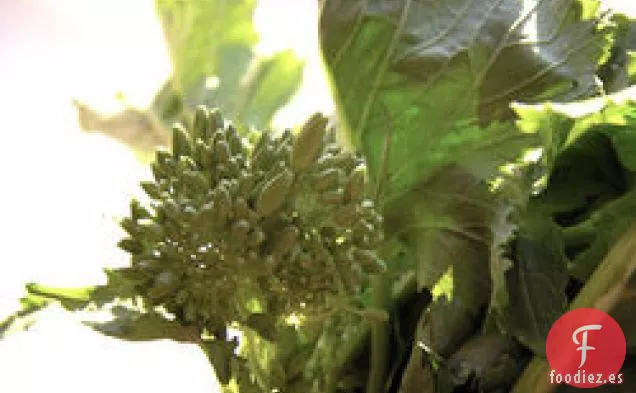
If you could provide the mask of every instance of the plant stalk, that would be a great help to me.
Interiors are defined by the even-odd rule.
[[[575,299],[570,305],[569,310],[581,308],[595,308],[609,313],[618,302],[630,278],[636,271],[636,224],[633,224],[615,244]],[[513,388],[512,393],[551,393],[559,386],[550,383],[549,375],[551,369],[545,357],[535,356]]]
[[[386,375],[388,370],[390,325],[388,320],[377,318],[371,322],[371,355],[367,387],[367,393],[382,393],[384,390]],[[374,309],[388,312],[392,303],[392,288],[391,281],[386,273],[379,273],[371,278],[372,298],[372,306]]]
[[[353,362],[364,346],[372,333],[370,324],[365,322],[362,326],[347,343],[346,347],[342,348],[342,355],[337,357],[334,365],[332,369],[334,375],[338,375],[340,371],[348,364]],[[390,296],[391,299],[389,308],[397,304],[402,303],[417,291],[417,284],[415,272],[409,271],[393,282]]]

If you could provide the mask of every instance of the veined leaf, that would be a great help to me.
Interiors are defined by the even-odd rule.
[[[277,53],[270,58],[260,59],[252,50],[258,41],[258,35],[253,25],[252,18],[257,2],[253,0],[224,1],[220,0],[193,1],[171,0],[157,0],[156,5],[164,30],[173,64],[173,77],[159,93],[154,102],[155,108],[166,121],[178,114],[182,107],[189,108],[202,104],[220,108],[223,113],[237,121],[258,128],[267,127],[276,112],[288,102],[300,85],[305,64],[290,52]],[[210,86],[210,79],[215,82]]]
[[[600,133],[606,135],[611,141],[623,165],[631,170],[636,172],[636,156],[633,151],[634,147],[632,127],[636,124],[636,91],[633,87],[629,89],[612,95],[566,104],[553,104],[549,103],[533,105],[523,104],[512,105],[519,118],[517,124],[524,132],[533,133],[542,133],[544,137],[544,144],[551,153],[546,155],[546,163],[550,168],[554,166],[556,157],[563,151],[572,146],[579,140],[589,133]]]
[[[593,272],[611,246],[636,217],[636,192],[633,187],[636,170],[636,103],[629,99],[631,90],[606,97],[573,104],[555,105],[517,106],[520,127],[538,129],[544,134],[547,154],[543,157],[549,170],[545,188],[535,202],[558,223],[563,226],[566,246],[570,259],[570,271],[578,278],[584,280]]]
[[[542,190],[532,198],[515,221],[518,226],[514,240],[510,231],[496,238],[495,245],[511,242],[508,254],[500,254],[497,248],[493,249],[491,264],[494,290],[491,306],[498,316],[500,326],[529,346],[536,353],[544,353],[546,336],[553,323],[566,311],[567,299],[566,289],[570,275],[584,282],[601,262],[612,245],[636,218],[636,195],[633,189],[633,176],[636,166],[634,147],[636,143],[636,105],[628,99],[629,91],[611,96],[567,104],[514,105],[519,117],[518,126],[527,132],[542,133],[544,148],[543,160],[548,172]]]
[[[509,106],[511,101],[534,102],[551,99],[565,101],[592,95],[598,92],[595,74],[599,64],[608,57],[612,28],[597,20],[598,2],[591,0],[490,0],[479,2],[468,0],[404,0],[398,1],[324,0],[320,22],[321,46],[332,78],[341,116],[348,126],[352,143],[367,155],[371,176],[376,179],[383,165],[383,148],[389,123],[392,129],[388,167],[391,194],[401,194],[449,160],[470,167],[471,142],[478,140],[477,151],[503,152],[506,160],[518,150],[517,137],[528,137],[504,125],[493,133],[474,126],[466,133],[466,124],[486,124],[493,120],[505,120],[512,116]],[[461,140],[462,153],[455,159],[437,153],[447,140]]]
[[[498,232],[496,220],[502,206],[484,184],[499,172],[502,165],[518,160],[530,148],[539,147],[547,136],[540,129],[515,127],[511,102],[571,101],[596,95],[602,90],[597,77],[599,66],[608,60],[615,26],[600,19],[599,2],[587,0],[490,0],[479,2],[468,0],[437,1],[433,0],[365,1],[324,0],[320,26],[322,50],[332,79],[341,117],[347,126],[350,143],[366,155],[372,180],[385,182],[387,232],[398,236],[416,256],[419,287],[429,287],[451,266],[455,301],[473,316],[489,301],[491,283],[494,287],[493,300],[507,329],[529,346],[539,351],[547,330],[562,311],[566,300],[567,268],[558,238],[549,243],[524,223],[522,234],[529,244],[518,247],[521,260],[509,265],[504,258],[493,258],[493,276],[487,274],[492,242],[507,235]],[[561,134],[549,134],[559,143]],[[449,335],[456,334],[457,327],[450,327]],[[549,258],[553,265],[537,258]]]
[[[514,336],[536,353],[541,354],[545,353],[545,341],[552,325],[566,310],[567,305],[566,288],[569,279],[562,238],[556,225],[538,211],[528,210],[522,217],[514,238],[504,246],[508,250],[493,249],[491,268],[494,285],[492,307],[495,312],[499,326],[505,332]]]
[[[439,279],[450,269],[452,284],[452,296],[457,305],[463,307],[468,314],[475,316],[489,300],[491,283],[488,272],[489,250],[491,239],[491,228],[499,206],[485,184],[462,168],[450,166],[441,169],[432,177],[386,207],[386,232],[390,233],[403,242],[416,259],[418,288],[432,288]]]

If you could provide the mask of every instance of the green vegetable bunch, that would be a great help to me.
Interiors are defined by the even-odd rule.
[[[289,129],[277,137],[271,133],[242,132],[224,120],[218,110],[198,107],[191,127],[174,126],[172,151],[158,151],[152,169],[154,180],[141,184],[151,201],[148,207],[132,200],[130,214],[121,224],[130,236],[120,241],[119,246],[132,254],[132,265],[123,272],[135,280],[137,293],[152,307],[162,306],[183,324],[196,326],[211,332],[221,332],[229,322],[246,320],[252,313],[265,312],[279,316],[295,312],[307,315],[327,312],[343,306],[343,299],[351,299],[365,288],[369,274],[383,270],[384,266],[374,251],[382,239],[382,220],[370,199],[365,198],[365,166],[362,159],[329,141],[326,130],[327,119],[319,114],[313,115],[295,136]]]

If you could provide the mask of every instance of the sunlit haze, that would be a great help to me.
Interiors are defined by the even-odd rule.
[[[3,270],[0,276],[0,318],[16,309],[25,282],[36,281],[51,285],[77,286],[103,282],[102,267],[127,264],[127,257],[114,246],[121,235],[115,219],[127,213],[129,197],[140,193],[136,183],[149,174],[128,148],[107,136],[83,133],[79,128],[71,99],[78,98],[102,112],[115,112],[122,107],[116,96],[122,92],[129,103],[141,107],[148,105],[155,92],[172,71],[152,0],[10,0],[0,2],[0,104],[2,109],[3,149],[0,160],[3,170],[3,191],[0,195],[0,215],[2,219]],[[81,325],[58,309],[52,309],[27,333],[11,336],[0,343],[0,392],[91,392],[133,391],[172,392],[186,390],[190,393],[215,391],[215,385],[208,362],[197,348],[170,342],[126,343],[102,336]],[[258,9],[254,20],[264,39],[256,50],[264,56],[281,49],[291,48],[307,62],[304,84],[288,108],[277,115],[275,121],[278,126],[295,125],[314,110],[331,111],[331,103],[322,72],[317,47],[315,0],[264,0]]]

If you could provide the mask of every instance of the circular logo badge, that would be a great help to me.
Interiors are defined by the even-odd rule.
[[[624,334],[618,323],[611,316],[600,310],[589,308],[582,308],[570,311],[558,319],[552,327],[548,335],[546,343],[546,353],[548,361],[551,367],[550,382],[554,384],[560,384],[564,383],[579,388],[589,388],[601,386],[607,383],[616,384],[622,383],[622,375],[620,371],[626,357],[626,342]]]

